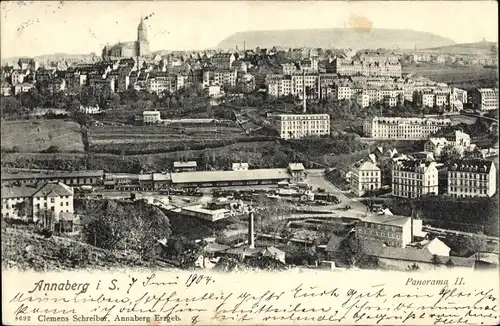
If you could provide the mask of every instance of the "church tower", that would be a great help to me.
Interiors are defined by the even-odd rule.
[[[149,54],[149,42],[147,38],[147,29],[145,23],[144,25],[144,20],[141,16],[141,20],[138,26],[137,33],[137,55],[139,56],[143,56]]]

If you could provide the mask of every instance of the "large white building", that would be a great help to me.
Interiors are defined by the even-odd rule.
[[[422,220],[414,219],[408,217],[389,215],[376,215],[368,217],[361,222],[357,223],[355,229],[357,238],[383,242],[388,246],[404,248],[407,245],[413,242],[413,237],[422,235]]]
[[[496,192],[496,166],[492,161],[484,160],[464,160],[453,162],[448,166],[448,194],[453,197],[492,197]]]
[[[160,120],[161,122],[161,115],[159,111],[143,111],[143,122],[146,124],[154,124],[159,122]]]
[[[392,195],[397,197],[410,198],[418,198],[424,195],[429,194],[438,195],[438,171],[435,162],[425,162],[413,160],[406,160],[404,161],[400,161],[394,164],[392,170]]]
[[[358,196],[363,196],[366,192],[371,191],[377,190],[381,188],[381,171],[379,167],[369,160],[363,160],[353,165],[351,169],[351,192]]]
[[[472,92],[472,103],[474,110],[485,111],[495,110],[499,108],[499,96],[498,89],[480,88]]]
[[[451,126],[451,120],[446,118],[445,119],[425,118],[413,118],[391,117],[376,117],[364,121],[363,130],[366,137],[385,139],[411,139],[415,140],[420,139],[427,139],[432,134],[447,126]]]
[[[294,138],[294,139],[312,136],[330,135],[330,116],[327,114],[279,114],[275,116],[275,125],[280,138],[287,139]]]
[[[270,75],[266,76],[266,82],[268,86],[268,94],[272,96],[279,97],[290,95],[302,98],[305,90],[308,98],[315,98],[319,97],[319,86],[318,86],[320,77],[318,73],[298,73],[290,75]]]
[[[39,188],[25,187],[3,187],[1,195],[2,201],[2,207],[1,212],[3,218],[21,218],[30,220],[35,222],[40,219],[42,215],[50,214],[58,222],[63,213],[74,214],[73,202],[74,194],[73,188],[60,182],[49,182]],[[19,208],[21,204],[25,205],[24,213]]]

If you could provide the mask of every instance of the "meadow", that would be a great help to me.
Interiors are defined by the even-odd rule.
[[[84,146],[80,127],[77,123],[72,121],[58,120],[35,120],[1,121],[1,145],[2,151],[29,152],[42,152],[52,146],[56,146],[60,152],[84,152]]]

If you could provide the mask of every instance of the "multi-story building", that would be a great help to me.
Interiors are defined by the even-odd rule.
[[[499,96],[498,89],[484,88],[473,90],[472,95],[472,105],[475,110],[484,111],[496,110],[500,107],[498,106]]]
[[[25,74],[21,73],[23,72],[19,70],[13,70],[10,76],[11,78],[11,84],[15,85],[18,84],[23,83],[25,75]]]
[[[334,70],[338,75],[349,76],[363,75],[364,76],[378,76],[397,77],[401,77],[402,71],[401,64],[397,61],[382,61],[372,62],[368,61],[356,60],[336,59],[335,64]]]
[[[143,122],[146,124],[154,124],[159,122],[160,120],[161,122],[161,115],[159,111],[143,111]]]
[[[356,97],[356,100],[358,104],[361,108],[365,108],[369,106],[370,104],[370,98],[368,94],[364,93],[360,94]]]
[[[296,64],[292,62],[293,63],[286,63],[281,65],[282,67],[282,73],[285,75],[290,75],[295,73],[299,71],[298,70]]]
[[[443,128],[451,125],[451,119],[419,118],[385,117],[375,117],[364,121],[363,128],[364,134],[368,137],[386,139],[427,139],[432,134]]]
[[[233,62],[236,60],[234,54],[230,53],[215,53],[210,59],[212,66],[218,70],[227,70],[231,69]]]
[[[164,72],[155,72],[150,74],[147,83],[147,88],[152,92],[159,94],[161,94],[166,91],[172,93],[178,90],[177,83],[177,79],[175,75],[174,76]]]
[[[74,214],[73,201],[74,192],[73,188],[60,182],[50,182],[43,185],[39,188],[25,187],[6,187],[2,188],[2,217],[9,218],[26,218],[35,222],[39,219],[48,214],[56,220],[57,223],[62,213]],[[25,206],[24,209],[20,209],[20,206]]]
[[[203,86],[206,87],[213,85],[220,86],[228,86],[232,87],[236,86],[237,76],[237,69],[229,69],[227,70],[208,70],[203,72]]]
[[[370,160],[363,160],[353,165],[351,169],[351,192],[358,196],[363,196],[366,192],[371,191],[377,190],[381,188],[381,171],[379,167]]]
[[[448,167],[448,186],[447,190],[449,195],[453,197],[492,197],[496,192],[496,166],[492,161],[476,159],[471,160],[463,160],[452,162]]]
[[[318,87],[319,75],[314,73],[303,73],[301,74],[295,74],[291,76],[292,95],[297,96],[302,99],[303,98],[304,90],[305,88],[307,98],[313,99],[318,97]]]
[[[355,228],[356,238],[383,242],[388,246],[404,248],[407,245],[413,242],[414,236],[422,234],[422,220],[416,219],[412,219],[412,217],[408,217],[389,215],[376,215],[367,217],[362,221],[357,223]]]
[[[462,104],[466,104],[467,102],[468,94],[467,96],[467,91],[462,89],[457,88],[453,88],[452,91],[452,98],[453,100],[461,102]]]
[[[275,116],[275,123],[279,137],[284,139],[295,138],[301,138],[311,136],[318,136],[330,134],[330,116],[327,114],[279,114]]]
[[[392,173],[392,195],[397,197],[410,198],[418,198],[425,194],[438,195],[438,171],[435,162],[425,162],[413,160],[406,160],[404,161],[400,161],[393,164]]]

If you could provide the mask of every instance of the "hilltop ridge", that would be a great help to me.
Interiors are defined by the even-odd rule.
[[[219,48],[235,48],[236,46],[243,47],[244,41],[247,48],[251,48],[260,47],[267,48],[275,46],[296,47],[348,48],[355,49],[367,49],[390,48],[411,49],[417,46],[420,48],[427,48],[445,46],[456,44],[453,40],[430,33],[411,30],[393,29],[372,29],[368,31],[358,29],[338,28],[331,28],[327,29],[312,29],[248,31],[235,33],[220,42],[217,46]]]

